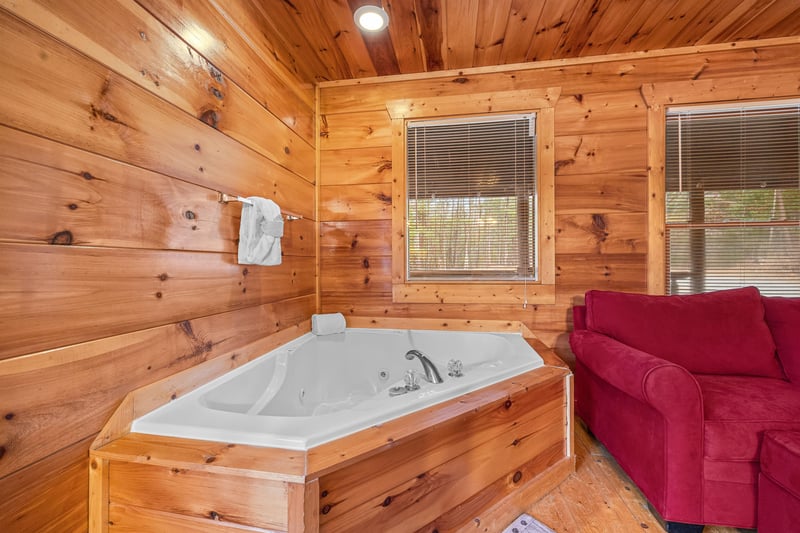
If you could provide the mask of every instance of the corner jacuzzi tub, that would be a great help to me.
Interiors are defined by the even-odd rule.
[[[349,328],[344,333],[322,336],[306,334],[134,421],[132,432],[252,445],[304,450],[487,386],[542,366],[544,362],[520,334]],[[411,349],[420,351],[436,365],[444,381],[438,384],[427,382],[419,359],[407,360],[404,355]],[[419,389],[405,392],[406,374],[411,369],[418,375]],[[451,377],[447,372],[449,360],[459,360],[463,368],[462,377]]]

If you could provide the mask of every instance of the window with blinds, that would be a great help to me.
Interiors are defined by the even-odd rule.
[[[406,126],[407,174],[407,280],[533,280],[537,279],[536,260],[536,163],[535,114],[457,119],[409,121]]]
[[[752,285],[757,286],[764,295],[800,296],[800,102],[783,103],[766,105],[671,109],[666,116],[666,195],[667,291],[671,294],[687,294]]]

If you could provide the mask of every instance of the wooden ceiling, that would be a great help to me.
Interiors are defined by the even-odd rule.
[[[800,0],[250,0],[252,12],[260,21],[277,57],[308,82],[315,82],[488,66],[719,43],[800,35]],[[354,10],[365,3],[382,4],[390,18],[389,30],[377,35],[363,33],[356,28],[352,16]]]

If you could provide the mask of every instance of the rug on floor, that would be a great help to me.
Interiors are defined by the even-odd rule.
[[[523,514],[516,518],[507,528],[503,530],[503,533],[555,533],[554,531],[534,518],[524,512]]]

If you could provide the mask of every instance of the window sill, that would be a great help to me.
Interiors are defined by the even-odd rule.
[[[434,283],[421,282],[417,283],[393,284],[393,303],[429,303],[452,304],[499,304],[522,305],[527,302],[529,304],[555,304],[555,288],[554,284],[530,283],[456,283]]]

